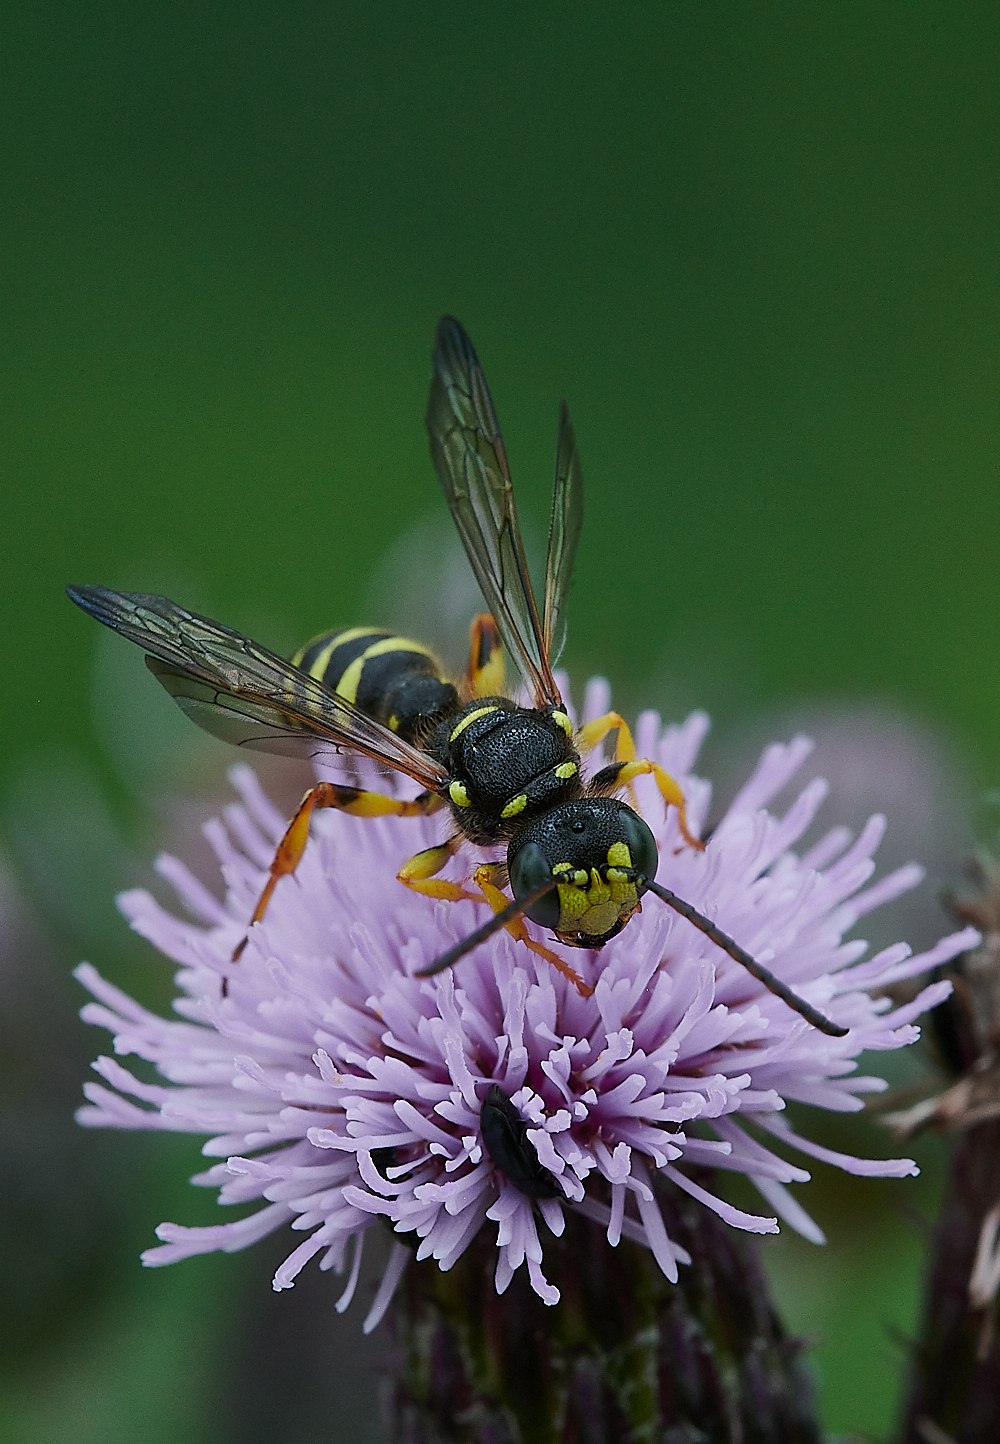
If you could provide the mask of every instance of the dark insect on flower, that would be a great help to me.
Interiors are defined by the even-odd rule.
[[[491,1084],[487,1089],[480,1115],[480,1131],[485,1148],[494,1164],[520,1193],[531,1199],[562,1197],[562,1193],[549,1170],[541,1165],[535,1147],[526,1136],[529,1128],[507,1094],[496,1084]]]
[[[683,916],[816,1028],[834,1037],[847,1031],[801,998],[694,907],[655,881],[659,854],[651,829],[637,811],[615,795],[643,776],[653,778],[664,806],[675,808],[681,836],[693,850],[705,847],[688,829],[683,791],[658,762],[637,756],[629,728],[612,710],[575,730],[552,671],[565,632],[562,614],[582,523],[583,489],[575,439],[565,402],[561,408],[543,604],[540,612],[530,583],[506,456],[493,404],[473,346],[458,321],[445,317],[438,326],[427,419],[432,456],[463,545],[490,611],[474,621],[469,664],[460,694],[422,644],[366,627],[325,633],[286,661],[240,634],[157,596],[85,586],[67,588],[72,601],[146,650],[147,666],[189,716],[207,730],[241,746],[338,762],[360,755],[415,779],[424,790],[412,800],[324,780],[309,789],[279,844],[250,924],[262,920],[278,880],[294,872],[305,850],[312,812],[329,807],[359,817],[422,816],[450,807],[454,830],[447,839],[412,856],[396,874],[401,883],[433,899],[486,901],[494,916],[419,973],[428,977],[452,965],[503,927],[590,997],[594,987],[561,955],[528,934],[524,917],[548,929],[563,946],[598,950],[619,933],[650,892]],[[473,874],[478,893],[439,875],[465,843],[480,847],[507,846],[506,862],[485,862]],[[521,706],[502,694],[503,644],[533,693],[533,706]],[[616,759],[584,783],[580,758],[617,731]],[[232,954],[237,963],[248,940],[244,937]]]

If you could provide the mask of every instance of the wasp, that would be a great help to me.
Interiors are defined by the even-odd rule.
[[[288,661],[233,630],[160,597],[85,586],[67,588],[70,598],[95,618],[145,649],[147,667],[192,720],[211,733],[242,747],[343,763],[359,755],[414,779],[423,790],[409,800],[362,787],[321,781],[307,791],[277,849],[249,926],[262,919],[279,880],[293,873],[306,847],[312,813],[330,807],[355,816],[422,816],[449,809],[453,828],[446,840],[411,857],[396,874],[402,884],[432,899],[486,901],[493,913],[481,927],[421,972],[426,977],[448,968],[502,927],[587,995],[594,991],[563,957],[527,933],[526,917],[571,948],[600,949],[623,929],[649,892],[680,913],[817,1028],[839,1037],[844,1031],[806,1003],[692,906],[655,881],[658,857],[654,836],[638,812],[618,795],[641,775],[652,775],[665,805],[674,808],[686,845],[704,847],[689,831],[682,788],[656,761],[636,757],[631,732],[617,711],[574,729],[552,671],[565,635],[563,610],[582,524],[583,484],[574,433],[565,401],[560,408],[553,500],[541,610],[531,587],[504,444],[486,380],[471,342],[458,321],[446,316],[437,329],[426,423],[436,472],[488,610],[473,621],[469,665],[459,688],[444,676],[434,656],[419,643],[372,628],[346,628],[316,637]],[[475,891],[439,876],[463,844],[507,849],[505,863],[485,863],[474,874]],[[534,703],[521,706],[503,692],[503,651],[514,660]],[[584,782],[580,761],[615,730],[615,760]],[[247,937],[232,954],[237,964]]]

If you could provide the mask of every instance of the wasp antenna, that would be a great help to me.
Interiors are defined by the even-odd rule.
[[[686,919],[762,983],[767,988],[818,1030],[831,1037],[844,1037],[850,1030],[835,1023],[796,994],[769,970],[759,963],[734,940],[691,905],[668,889],[635,873],[634,880],[643,888],[651,892]]]
[[[427,967],[416,972],[416,977],[429,977],[446,970],[481,943],[524,913],[536,902],[556,886],[555,879],[548,879],[532,891],[493,915],[487,922]]]

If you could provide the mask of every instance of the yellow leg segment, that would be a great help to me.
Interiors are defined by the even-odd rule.
[[[619,713],[612,711],[578,729],[574,740],[579,751],[585,754],[598,745],[612,729],[618,728],[618,733],[615,752],[615,761],[630,763],[635,759],[635,745],[629,727]],[[639,811],[638,798],[629,784],[629,797],[634,810]]]
[[[684,839],[693,849],[704,850],[705,844],[690,832],[687,822],[684,794],[675,779],[656,763],[648,759],[639,759],[625,763],[616,780],[618,785],[629,784],[636,776],[652,774],[659,790],[666,804],[675,806],[678,810],[678,823]]]
[[[635,795],[631,788],[631,780],[640,775],[653,774],[664,802],[678,808],[680,829],[686,842],[696,850],[704,850],[705,845],[690,832],[687,822],[685,800],[679,784],[658,764],[648,759],[636,759],[635,746],[630,730],[618,712],[611,711],[580,728],[575,737],[575,743],[581,753],[586,753],[601,742],[613,728],[619,729],[614,761],[626,763],[616,778],[617,785],[628,785],[634,801]]]
[[[397,880],[415,892],[438,900],[455,901],[464,899],[479,902],[483,901],[480,896],[467,890],[460,884],[435,877],[447,863],[461,844],[463,838],[456,836],[440,845],[426,849],[410,858],[397,873]]]
[[[470,628],[470,654],[463,689],[466,700],[502,694],[504,679],[504,656],[499,634],[494,618],[487,612],[476,616]]]
[[[635,745],[629,728],[623,718],[617,712],[611,711],[585,725],[578,730],[574,737],[575,745],[582,754],[586,754],[601,742],[611,730],[618,728],[618,735],[615,754],[615,761],[632,762],[635,758]]]
[[[305,850],[312,813],[318,809],[333,808],[357,817],[396,816],[421,816],[429,814],[443,805],[442,799],[433,793],[426,792],[408,802],[379,793],[322,781],[306,793],[275,852],[268,880],[259,898],[251,919],[251,926],[262,919],[280,878],[293,874]],[[247,943],[246,935],[233,952],[232,961],[238,961]]]
[[[529,950],[542,957],[573,984],[584,998],[592,996],[594,991],[569,965],[566,961],[542,944],[537,942],[528,935],[524,919],[519,917],[506,924],[506,929],[515,940],[524,943]],[[495,913],[500,913],[509,905],[510,899],[491,881],[492,869],[488,864],[477,869],[473,878]]]

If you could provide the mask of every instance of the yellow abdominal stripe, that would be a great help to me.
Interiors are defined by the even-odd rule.
[[[318,680],[322,679],[334,651],[345,643],[352,641],[364,636],[376,634],[379,629],[372,627],[355,627],[335,634],[311,665],[308,674]],[[295,653],[291,660],[293,665],[301,667],[302,662],[310,648],[325,634],[321,633],[309,641]]]
[[[347,667],[338,682],[336,692],[350,702],[356,702],[358,689],[365,664],[370,660],[378,656],[393,652],[415,652],[434,658],[430,649],[419,643],[400,637],[383,638],[370,646]],[[358,635],[364,635],[367,629],[358,629]],[[337,646],[342,645],[344,638],[337,638]]]

